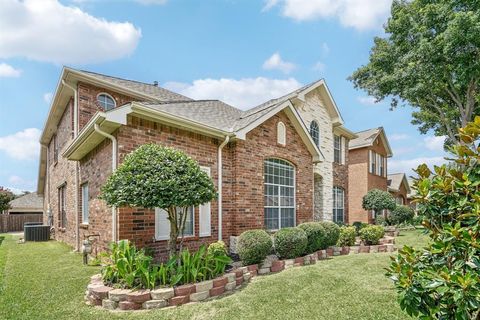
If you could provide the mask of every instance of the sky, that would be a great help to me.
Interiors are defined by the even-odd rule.
[[[411,169],[422,163],[432,165],[444,162],[443,137],[435,137],[432,133],[422,136],[411,122],[411,108],[405,107],[390,111],[388,102],[376,102],[364,92],[356,90],[347,78],[360,66],[367,63],[374,36],[384,36],[382,26],[389,16],[391,0],[131,0],[63,0],[0,0],[0,184],[17,192],[21,190],[36,191],[39,154],[39,139],[62,68],[67,66],[150,83],[157,80],[161,86],[197,99],[219,99],[239,108],[246,109],[294,90],[304,84],[324,78],[342,114],[348,129],[358,131],[381,126],[385,127],[394,155],[388,162],[388,173],[401,172],[413,174]]]

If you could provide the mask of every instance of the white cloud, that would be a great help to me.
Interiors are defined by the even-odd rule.
[[[286,74],[287,74],[294,70],[296,67],[294,63],[288,62],[283,60],[278,52],[276,52],[263,63],[263,69],[270,70],[278,70]]]
[[[278,97],[295,90],[303,85],[293,78],[283,79],[272,79],[261,77],[256,78],[230,79],[231,78],[211,79],[202,79],[196,80],[192,83],[166,82],[163,87],[195,99],[218,99],[238,108],[247,109],[253,107],[270,99]]]
[[[50,104],[53,97],[53,94],[50,92],[46,92],[48,93],[44,93],[43,97],[44,101],[48,104]]]
[[[8,181],[10,185],[10,187],[8,187],[12,192],[16,194],[20,194],[24,191],[30,191],[34,190],[35,186],[35,181],[27,180],[21,177],[16,175],[13,175],[9,177]]]
[[[58,64],[76,64],[97,63],[120,58],[131,54],[136,47],[141,36],[141,31],[129,22],[117,22],[95,17],[76,7],[64,6],[56,0],[45,0],[41,1],[33,0],[18,1],[12,0],[2,0],[0,15],[0,58],[23,57],[34,60],[52,62]]]
[[[16,69],[10,65],[5,63],[0,63],[0,77],[18,77],[20,76],[22,71],[18,69]]]
[[[388,160],[388,173],[394,173],[403,172],[409,175],[414,174],[413,169],[415,169],[421,164],[425,163],[432,169],[434,165],[440,165],[447,162],[443,157],[421,157],[417,158],[403,160]]]
[[[278,0],[266,0],[265,3],[264,7],[262,8],[262,12],[270,10],[270,9],[278,4]]]
[[[263,10],[269,10],[276,5],[282,6],[281,10],[283,15],[298,21],[305,21],[319,19],[329,19],[333,18],[338,19],[343,26],[352,27],[359,30],[378,29],[387,18],[390,12],[390,7],[393,0],[281,0],[277,1],[268,1]]]
[[[376,105],[376,101],[374,97],[365,96],[363,97],[357,97],[357,101],[364,105],[369,106],[371,106]]]
[[[11,135],[0,137],[0,150],[4,152],[9,156],[15,159],[20,160],[34,160],[38,158],[40,148],[39,139],[41,133],[39,129],[35,128],[28,128],[18,132]]]
[[[398,133],[396,134],[392,134],[388,136],[388,139],[391,141],[396,141],[405,140],[409,138],[410,136],[408,134]]]
[[[326,68],[326,65],[320,61],[319,61],[315,63],[312,69],[315,71],[322,72],[324,72]]]
[[[446,137],[447,136],[429,136],[431,137],[426,137],[424,138],[425,146],[428,149],[432,151],[436,151],[443,152],[444,150],[444,144]]]

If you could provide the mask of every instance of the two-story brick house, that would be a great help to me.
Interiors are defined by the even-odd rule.
[[[369,190],[376,189],[387,191],[388,184],[387,173],[387,159],[393,155],[387,137],[383,128],[379,127],[355,133],[358,137],[351,140],[349,146],[348,176],[349,184],[349,199],[348,203],[349,211],[349,223],[357,222],[374,223],[375,219],[374,213],[363,209],[362,204],[363,197]]]
[[[186,230],[186,245],[191,248],[220,239],[228,244],[231,236],[236,236],[247,229],[260,228],[275,230],[315,219],[331,220],[334,209],[332,203],[334,184],[348,191],[345,169],[347,164],[347,140],[356,136],[343,127],[343,121],[323,80],[315,82],[280,98],[271,100],[245,112],[217,100],[195,100],[161,88],[156,84],[147,84],[64,67],[59,81],[42,135],[38,185],[38,193],[44,196],[45,218],[55,229],[55,238],[78,248],[82,239],[89,235],[98,235],[100,246],[105,247],[111,240],[128,239],[141,246],[150,246],[159,256],[165,253],[169,229],[165,213],[160,209],[130,208],[109,208],[98,198],[101,187],[109,175],[122,161],[126,155],[144,143],[152,142],[182,150],[194,159],[211,176],[218,191],[218,200],[190,210]],[[346,205],[337,198],[337,216],[344,215]],[[311,129],[313,120],[318,121],[318,136]],[[311,115],[308,127],[300,114]],[[315,175],[323,177],[319,188]]]

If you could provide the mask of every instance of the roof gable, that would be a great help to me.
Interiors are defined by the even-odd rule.
[[[389,190],[397,192],[401,190],[402,184],[403,184],[408,195],[411,191],[408,180],[407,179],[405,173],[395,173],[393,174],[388,174],[387,176],[387,180],[388,188]]]
[[[387,153],[387,156],[390,157],[393,155],[391,148],[383,127],[377,127],[379,128],[374,128],[358,132],[356,132],[357,138],[350,140],[349,146],[349,150],[352,150],[366,147],[373,146],[378,137],[383,144],[383,145]]]

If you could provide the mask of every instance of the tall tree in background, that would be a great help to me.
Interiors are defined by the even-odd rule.
[[[390,18],[385,26],[386,37],[375,37],[368,63],[354,72],[350,78],[356,87],[365,90],[379,101],[391,97],[391,109],[407,104],[414,108],[412,124],[419,126],[419,131],[424,134],[431,130],[438,136],[447,136],[447,144],[461,144],[457,134],[457,128],[466,126],[468,122],[473,120],[474,116],[480,114],[479,106],[480,52],[480,1],[464,0],[393,0]]]

